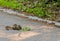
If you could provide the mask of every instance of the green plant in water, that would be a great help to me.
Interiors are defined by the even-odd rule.
[[[25,32],[26,31],[30,31],[32,29],[29,27],[24,27],[23,29],[22,27],[22,30],[19,31]]]

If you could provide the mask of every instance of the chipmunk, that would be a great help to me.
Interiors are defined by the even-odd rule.
[[[10,29],[15,30],[21,30],[23,28],[19,25],[15,24],[11,27],[12,26],[7,26],[5,27],[7,31],[8,30],[12,30]]]

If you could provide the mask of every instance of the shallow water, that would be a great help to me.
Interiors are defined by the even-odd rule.
[[[60,28],[55,27],[53,26],[47,25],[41,22],[32,21],[28,19],[24,18],[11,15],[7,15],[6,13],[2,12],[0,12],[0,41],[56,41],[60,41]],[[27,26],[32,28],[34,30],[31,30],[41,34],[34,36],[33,36],[22,40],[16,40],[16,38],[18,39],[18,36],[16,35],[16,37],[14,35],[16,34],[20,33],[18,32],[20,31],[8,30],[10,31],[5,30],[5,26],[7,25],[12,26],[14,24],[18,24],[22,26],[22,27],[26,27]],[[12,38],[13,36],[14,38]]]

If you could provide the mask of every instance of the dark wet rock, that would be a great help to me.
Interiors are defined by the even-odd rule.
[[[14,24],[12,28],[14,30],[21,30],[22,28],[20,25]]]
[[[10,26],[6,26],[5,29],[8,30],[12,29],[12,27]]]
[[[8,30],[21,30],[23,28],[19,25],[15,24],[11,27],[12,26],[6,26],[5,29]]]

